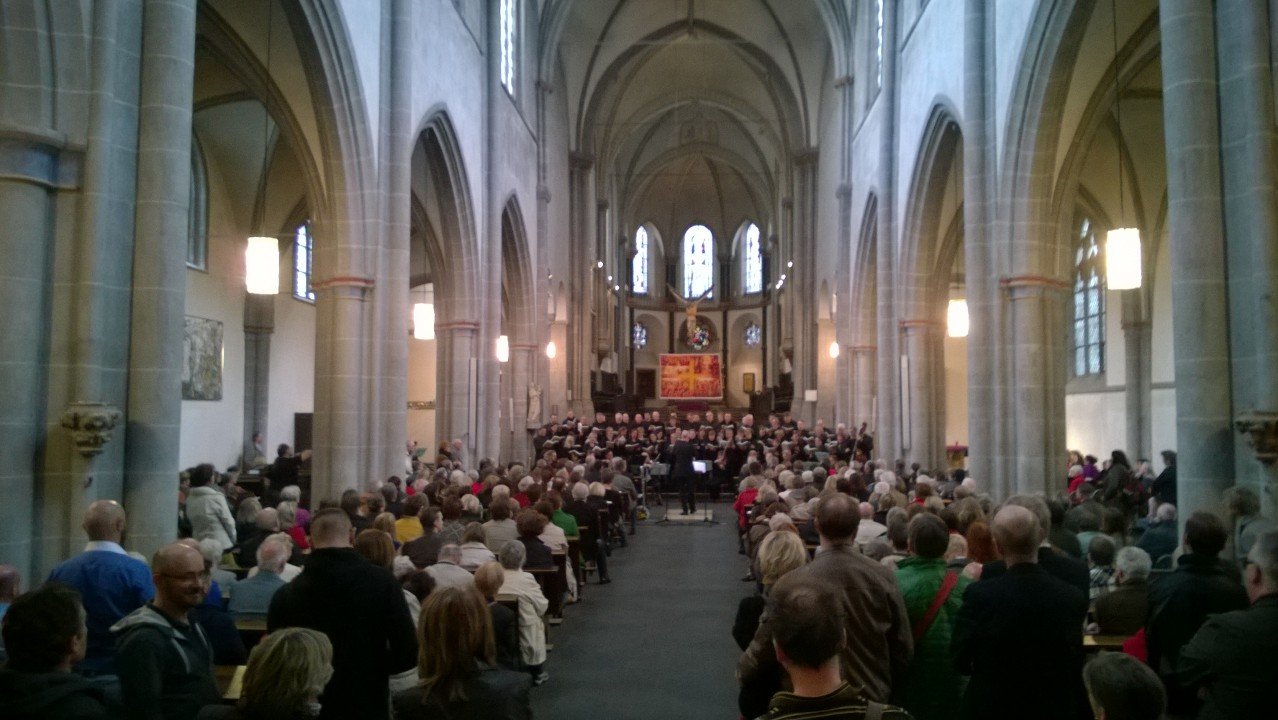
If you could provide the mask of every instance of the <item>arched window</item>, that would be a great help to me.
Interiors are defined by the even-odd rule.
[[[881,88],[883,81],[884,30],[884,0],[875,0],[875,34],[874,43],[875,55],[874,59],[875,83],[875,88]]]
[[[515,96],[515,73],[516,61],[515,50],[517,35],[516,31],[517,21],[517,0],[500,0],[500,82],[510,96]]]
[[[1094,221],[1085,216],[1079,222],[1076,250],[1073,301],[1073,341],[1074,351],[1073,374],[1077,377],[1099,374],[1104,371],[1104,348],[1105,302],[1103,275],[1104,260]]]
[[[633,293],[637,295],[647,295],[649,286],[649,236],[647,230],[641,226],[635,232],[634,253],[631,266],[631,281]]]
[[[311,283],[313,264],[313,240],[308,221],[298,226],[295,231],[294,254],[294,272],[293,293],[296,298],[314,302],[316,297]]]
[[[645,323],[641,321],[637,321],[632,326],[632,345],[634,349],[645,349],[648,343],[648,329]]]
[[[714,240],[711,232],[705,225],[693,225],[685,232],[683,243],[684,298],[695,299],[708,293],[713,285],[713,248]]]
[[[761,326],[754,322],[750,322],[746,327],[744,333],[744,343],[746,347],[753,348],[761,345],[763,335]]]
[[[186,264],[190,269],[207,270],[207,259],[208,237],[207,232],[208,198],[204,160],[197,142],[193,137],[191,145],[191,178],[189,198],[188,237]]]
[[[746,228],[743,258],[743,287],[746,294],[760,293],[763,289],[763,261],[760,238],[760,231],[757,225],[752,223]]]

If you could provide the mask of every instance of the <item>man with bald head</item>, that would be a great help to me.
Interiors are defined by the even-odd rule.
[[[1011,496],[1004,502],[1004,506],[1018,506],[1031,512],[1037,520],[1040,534],[1037,555],[1037,563],[1045,572],[1078,588],[1086,594],[1090,592],[1090,573],[1088,567],[1083,562],[1053,548],[1049,537],[1051,529],[1051,512],[1046,500],[1036,495],[1023,494]],[[992,579],[1006,572],[1008,564],[1001,560],[996,560],[985,564],[981,573],[981,579]]]
[[[117,668],[127,716],[131,720],[175,720],[195,717],[203,706],[220,702],[220,696],[213,674],[213,650],[203,630],[191,614],[204,600],[207,573],[201,552],[185,544],[173,543],[160,549],[153,558],[151,569],[156,589],[155,600],[134,611],[112,627],[118,647]]]
[[[963,717],[1069,719],[1088,716],[1086,695],[1080,679],[1083,661],[1081,621],[1088,607],[1087,592],[1046,572],[1039,564],[1039,547],[1044,533],[1038,515],[1023,506],[1006,503],[993,518],[992,533],[1008,569],[994,578],[984,578],[968,587],[953,630],[952,645],[957,670],[971,676],[962,704]]]
[[[142,561],[127,555],[122,545],[126,522],[125,510],[114,500],[99,500],[92,503],[85,513],[82,526],[89,540],[83,552],[55,567],[48,579],[70,585],[80,593],[85,608],[88,633],[86,656],[78,669],[87,675],[110,675],[115,673],[115,644],[110,632],[110,627],[125,616],[141,607],[156,594],[151,572]]]
[[[270,632],[286,627],[307,627],[324,633],[333,644],[333,674],[321,697],[320,718],[381,720],[389,717],[389,677],[416,666],[417,648],[414,627],[400,586],[389,571],[369,562],[352,547],[353,527],[347,513],[337,507],[321,510],[313,516],[310,530],[313,549],[300,576],[273,593],[266,622]]]

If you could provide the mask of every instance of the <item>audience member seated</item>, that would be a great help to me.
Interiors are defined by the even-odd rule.
[[[303,551],[308,550],[310,546],[304,528],[297,523],[297,505],[290,502],[282,502],[277,505],[277,513],[281,530],[288,534],[294,546]]]
[[[471,718],[477,720],[530,720],[532,716],[529,693],[531,679],[525,674],[497,667],[493,627],[483,597],[473,588],[448,587],[433,592],[423,607],[418,639],[423,649],[419,656],[418,673],[421,679],[417,687],[396,694],[393,700],[395,717],[401,720],[426,720],[436,718]]]
[[[363,513],[363,503],[360,492],[354,489],[347,489],[342,493],[339,503],[339,507],[346,512],[356,533],[371,528],[372,518]]]
[[[289,551],[288,559],[280,575],[285,582],[292,582],[302,571],[301,563],[304,557],[293,544],[291,537],[287,533],[278,532],[267,536],[267,540],[277,540]],[[255,564],[247,573],[247,577],[253,577],[260,571]]]
[[[1099,655],[1086,664],[1083,670],[1083,679],[1091,709],[1094,717],[1112,720],[1160,720],[1166,703],[1165,691],[1157,675],[1146,665],[1130,655],[1106,652]]]
[[[1077,535],[1071,531],[1065,524],[1065,520],[1068,509],[1068,502],[1060,498],[1052,498],[1048,503],[1051,519],[1051,526],[1048,539],[1053,548],[1076,559],[1083,559],[1083,549]],[[1073,466],[1077,468],[1081,479],[1081,466]]]
[[[1094,614],[1098,634],[1129,636],[1134,634],[1142,628],[1148,615],[1149,601],[1149,578],[1152,564],[1149,555],[1138,547],[1130,546],[1122,549],[1117,553],[1114,565],[1114,589],[1095,600]]]
[[[792,573],[779,583],[769,598],[768,606],[775,656],[789,677],[792,691],[776,693],[768,704],[767,720],[798,720],[802,718],[821,718],[909,720],[910,715],[901,709],[871,701],[843,676],[841,658],[849,644],[847,606],[841,599],[841,589],[810,574]]]
[[[333,648],[327,637],[320,632],[303,628],[287,628],[269,634],[253,649],[244,672],[240,698],[235,706],[217,705],[206,706],[200,713],[197,720],[297,720],[313,717],[320,706],[320,696],[332,675]]]
[[[548,493],[544,501],[550,503],[553,510],[549,520],[562,530],[566,538],[570,539],[579,537],[578,521],[573,515],[565,511],[562,494],[556,491]]]
[[[426,572],[431,576],[437,589],[441,589],[445,587],[455,587],[468,588],[474,586],[474,578],[472,574],[461,566],[462,552],[458,545],[450,543],[441,547],[436,563],[426,568]]]
[[[1040,532],[1037,566],[1049,574],[1074,586],[1086,595],[1090,593],[1091,584],[1089,570],[1084,563],[1053,549],[1049,541],[1051,517],[1047,504],[1041,497],[1030,495],[1013,495],[1004,502],[1004,506],[1011,505],[1023,507],[1031,511],[1037,519]],[[1007,571],[1007,564],[1001,560],[984,563],[980,576],[982,580],[995,578]],[[1083,538],[1080,534],[1080,542],[1084,542]],[[1084,617],[1080,613],[1079,622]]]
[[[953,649],[957,670],[971,677],[960,705],[964,717],[1024,718],[1074,720],[1086,713],[1086,698],[1081,682],[1083,656],[1081,622],[1087,610],[1087,591],[1050,574],[1039,564],[1046,535],[1035,512],[1008,500],[993,518],[993,534],[1004,559],[1005,571],[968,586],[953,631]]]
[[[125,510],[113,500],[98,500],[91,504],[85,514],[82,526],[89,540],[82,553],[56,566],[49,576],[49,580],[64,583],[77,590],[84,602],[88,635],[86,656],[77,669],[84,674],[110,675],[115,673],[115,642],[111,634],[111,627],[125,616],[141,607],[156,594],[151,571],[144,562],[126,554],[121,545],[126,523]]]
[[[237,541],[243,541],[256,532],[256,518],[262,507],[260,500],[255,497],[247,497],[237,506],[235,514]]]
[[[772,532],[763,539],[757,553],[757,572],[761,582],[761,593],[741,599],[739,604],[732,631],[733,637],[742,650],[747,649],[756,632],[769,595],[776,582],[791,571],[803,566],[808,560],[807,550],[801,538],[794,532]],[[768,702],[774,694],[782,689],[783,671],[779,666],[774,666],[740,688],[738,696],[738,706],[743,717],[755,718],[766,712]]]
[[[156,589],[154,601],[129,614],[112,627],[117,643],[117,668],[124,703],[130,718],[153,720],[185,720],[195,716],[204,705],[217,702],[221,697],[213,676],[213,649],[192,613],[204,600],[206,590],[204,560],[196,549],[174,542],[155,553],[151,568]]]
[[[71,587],[58,583],[48,583],[38,589],[14,598],[3,618],[3,639],[9,657],[6,665],[0,671],[0,716],[9,720],[105,720],[116,716],[100,686],[71,671],[72,667],[84,659],[87,642],[86,615],[78,593]]]
[[[353,528],[346,512],[334,508],[317,511],[311,521],[312,550],[302,575],[276,592],[268,614],[268,631],[273,632],[284,627],[307,627],[324,633],[333,645],[333,676],[325,688],[320,718],[333,720],[359,717],[375,720],[388,719],[389,676],[412,667],[418,650],[402,589],[388,570],[369,563],[351,546]]]
[[[553,551],[561,551],[566,552],[568,547],[566,532],[553,522],[555,512],[554,505],[548,500],[544,499],[537,502],[532,508],[545,519],[542,531],[539,535],[539,540]]]
[[[502,484],[494,488],[493,500],[490,510],[491,519],[483,524],[486,545],[495,554],[499,552],[506,542],[518,539],[519,533],[516,524],[512,518],[511,509],[507,499],[496,492],[498,488],[506,488]]]
[[[896,575],[911,623],[915,651],[906,672],[903,686],[896,693],[903,707],[917,720],[940,720],[952,716],[955,700],[960,697],[963,683],[954,666],[951,644],[953,624],[962,604],[963,595],[971,581],[957,570],[947,568],[944,555],[949,545],[949,537],[945,523],[937,516],[924,513],[911,520],[908,526],[909,556],[897,564]]]
[[[1251,546],[1243,573],[1244,586],[1251,604],[1249,609],[1211,616],[1181,651],[1177,680],[1182,687],[1199,688],[1204,702],[1198,717],[1207,720],[1231,718],[1263,717],[1274,712],[1273,690],[1278,684],[1278,531],[1270,531],[1257,536]]]
[[[421,536],[424,531],[419,516],[426,503],[425,495],[415,494],[409,496],[403,503],[401,510],[401,515],[395,524],[395,541],[402,545]]]
[[[862,502],[859,506],[860,519],[855,542],[858,548],[863,548],[871,541],[882,538],[886,538],[887,532],[887,526],[874,521],[874,508],[869,502]]]
[[[1146,551],[1149,555],[1156,568],[1170,568],[1170,557],[1175,551],[1180,541],[1177,524],[1177,511],[1175,506],[1170,504],[1162,504],[1155,510],[1155,519],[1136,542],[1136,546]]]
[[[236,525],[225,495],[215,487],[214,480],[217,475],[212,464],[198,464],[189,474],[191,489],[187,495],[186,506],[186,513],[192,528],[192,536],[197,540],[212,539],[218,542],[224,552],[230,549],[236,542]]]
[[[1089,569],[1089,599],[1093,602],[1110,591],[1114,573],[1115,543],[1109,536],[1101,534],[1093,537],[1089,543],[1087,554],[1087,561]]]
[[[554,566],[551,548],[541,540],[541,535],[548,521],[543,515],[531,508],[525,508],[519,512],[516,518],[516,524],[519,534],[518,541],[525,545],[526,555],[525,566],[535,568],[549,568]]]
[[[277,590],[287,584],[281,574],[289,556],[289,548],[277,538],[273,537],[264,541],[258,548],[256,557],[258,573],[237,583],[234,587],[229,605],[229,611],[237,617],[256,617],[265,618],[270,606],[271,599]]]
[[[844,678],[861,688],[867,698],[881,702],[886,701],[893,687],[899,686],[912,654],[909,619],[895,578],[890,570],[857,551],[854,542],[860,517],[858,501],[844,494],[836,493],[823,499],[818,506],[815,521],[821,540],[820,549],[810,564],[783,577],[774,592],[784,583],[803,577],[823,578],[841,588],[845,606],[845,634],[856,642],[849,642],[842,650]],[[738,680],[743,686],[769,676],[777,666],[768,614],[766,610],[754,638],[738,663]]]
[[[487,602],[493,627],[496,646],[496,663],[502,667],[513,670],[523,670],[523,663],[520,651],[520,641],[519,618],[514,610],[496,600],[505,578],[501,563],[494,561],[483,564],[475,572],[475,587],[484,597]]]
[[[279,495],[280,502],[288,502],[292,504],[295,509],[295,524],[305,532],[309,531],[310,519],[310,515],[309,511],[301,506],[301,491],[299,486],[295,485],[291,485],[281,488]]]
[[[496,556],[488,547],[486,543],[486,533],[483,525],[477,522],[471,522],[467,526],[462,538],[461,551],[461,566],[467,570],[472,572],[482,565],[496,560]]]
[[[578,531],[583,537],[588,537],[589,541],[583,541],[580,551],[584,562],[595,562],[599,575],[599,584],[606,584],[611,582],[608,572],[604,539],[598,530],[597,514],[588,501],[589,495],[588,485],[583,482],[575,482],[569,490],[572,499],[565,507],[566,512],[575,519]]]
[[[546,658],[546,644],[544,616],[549,606],[548,601],[534,577],[523,570],[526,558],[526,546],[518,540],[511,540],[497,554],[504,572],[503,582],[498,594],[514,596],[518,601],[520,645],[522,663],[533,677],[534,684],[541,684],[550,678],[543,668]]]
[[[440,548],[445,544],[441,532],[443,525],[442,515],[440,509],[433,507],[424,507],[420,516],[424,530],[423,534],[416,538],[405,543],[401,548],[400,553],[409,558],[418,569],[422,569],[436,562]]]
[[[1235,625],[1238,614],[1231,611],[1244,611],[1248,606],[1248,593],[1218,556],[1228,542],[1228,530],[1219,517],[1201,510],[1192,514],[1185,523],[1184,551],[1174,572],[1162,575],[1153,582],[1150,595],[1151,615],[1146,627],[1149,664],[1168,686],[1168,714],[1194,716],[1201,703],[1195,686],[1182,684],[1182,677],[1192,678],[1198,685],[1206,685],[1211,680],[1202,674],[1202,658],[1214,650],[1212,636],[1219,637]],[[1231,613],[1230,622],[1216,627],[1198,647],[1199,673],[1190,675],[1180,664],[1181,650],[1199,631],[1209,615]],[[1246,619],[1262,621],[1266,615],[1263,611]]]
[[[280,528],[278,510],[272,507],[267,507],[259,511],[256,516],[254,528],[250,534],[241,538],[235,555],[237,563],[243,568],[249,568],[255,566],[257,549],[270,535],[280,532]]]
[[[235,624],[233,616],[227,611],[226,604],[211,576],[212,563],[203,556],[199,543],[192,538],[184,538],[177,542],[201,553],[203,568],[201,575],[201,582],[203,586],[203,601],[191,611],[190,616],[200,629],[211,646],[214,665],[240,665],[246,661],[248,654]]]
[[[463,510],[463,503],[459,498],[449,497],[442,502],[441,511],[443,521],[439,531],[444,543],[461,544],[464,531],[465,523],[460,520]]]
[[[209,592],[219,596],[224,607],[228,602],[234,586],[238,579],[234,572],[221,568],[221,561],[225,554],[217,541],[207,539],[198,542],[198,549],[204,559],[205,563],[208,568],[212,584],[216,589]]]

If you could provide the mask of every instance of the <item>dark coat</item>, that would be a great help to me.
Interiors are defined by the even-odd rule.
[[[1191,689],[1182,687],[1177,681],[1181,648],[1194,636],[1210,615],[1245,609],[1248,604],[1245,590],[1217,558],[1190,553],[1181,556],[1174,572],[1163,575],[1153,582],[1150,595],[1150,616],[1146,626],[1148,663],[1167,683],[1169,714],[1193,714],[1198,704],[1196,695]]]
[[[1250,609],[1221,614],[1209,618],[1180,653],[1177,680],[1180,686],[1193,688],[1202,687],[1206,689],[1205,699],[1198,717],[1202,720],[1264,717],[1273,714],[1273,689],[1278,686],[1278,637],[1278,595],[1269,595],[1257,599]]]
[[[1079,589],[1087,596],[1090,589],[1090,574],[1088,568],[1082,561],[1071,558],[1048,547],[1039,547],[1038,566],[1051,575]],[[996,578],[1006,573],[1007,569],[1005,562],[1000,559],[984,564],[981,574],[981,581]],[[1081,620],[1086,610],[1078,617]]]
[[[1071,557],[1082,560],[1084,554],[1084,549],[1082,548],[1077,535],[1065,528],[1053,526],[1049,534],[1049,540],[1053,546]]]
[[[1095,620],[1100,634],[1129,636],[1135,634],[1143,627],[1148,616],[1149,600],[1149,586],[1146,580],[1129,580],[1097,598],[1094,609]]]
[[[10,720],[107,720],[115,716],[109,709],[105,695],[99,688],[79,675],[68,672],[28,673],[11,670],[0,670],[0,717]]]
[[[497,657],[497,662],[500,667],[513,670],[520,670],[524,667],[520,647],[520,639],[518,621],[518,616],[514,610],[498,602],[493,602],[488,605],[493,626]]]
[[[530,701],[531,675],[498,668],[484,668],[462,684],[467,701],[442,702],[433,696],[424,700],[421,688],[415,687],[396,694],[393,699],[396,720],[434,720],[438,718],[453,720],[532,720]]]
[[[446,541],[442,534],[430,531],[405,543],[401,549],[401,554],[409,558],[418,569],[433,565],[437,561],[439,553]]]
[[[549,568],[554,567],[554,559],[551,549],[536,537],[525,537],[521,536],[519,540],[525,547],[526,553],[525,568]]]
[[[1087,700],[1081,680],[1083,658],[1081,621],[1088,608],[1088,593],[1053,576],[1037,564],[1021,563],[992,578],[985,577],[968,587],[954,627],[952,645],[957,670],[972,676],[962,700],[964,718],[1028,718],[1073,720],[1087,715]]]
[[[1161,523],[1155,523],[1145,530],[1135,544],[1139,548],[1145,550],[1150,556],[1152,561],[1156,564],[1160,558],[1174,553],[1180,543],[1180,537],[1175,520]]]
[[[197,622],[184,625],[175,622],[152,605],[148,604],[122,619],[111,628],[117,639],[117,666],[127,718],[139,720],[185,720],[194,716],[204,705],[218,702],[221,697],[214,679],[212,649]]]
[[[416,664],[417,645],[412,621],[400,586],[389,572],[368,562],[352,548],[323,548],[312,552],[301,575],[274,594],[268,614],[268,631],[294,626],[311,628],[325,633],[334,646],[333,676],[323,693],[321,718],[388,718],[388,676],[413,668]]]
[[[672,463],[670,471],[671,478],[690,478],[696,476],[692,461],[697,458],[697,446],[691,442],[677,441],[671,449]]]

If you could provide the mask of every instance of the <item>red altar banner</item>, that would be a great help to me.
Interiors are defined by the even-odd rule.
[[[723,384],[721,368],[721,357],[717,354],[659,354],[659,398],[664,399],[682,400],[721,399],[723,394]]]

